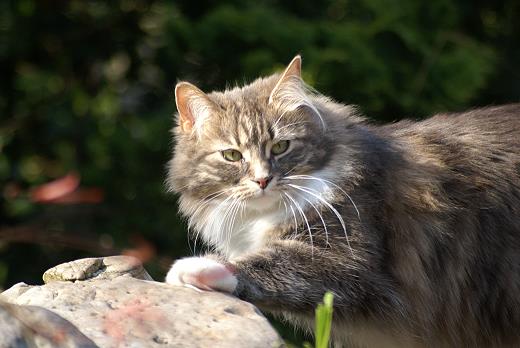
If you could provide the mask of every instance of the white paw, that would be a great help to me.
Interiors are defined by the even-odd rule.
[[[230,270],[223,264],[211,259],[202,257],[191,257],[176,260],[166,276],[166,283],[184,286],[193,286],[200,289],[207,290],[214,290],[232,293],[235,289],[237,285],[237,279]]]

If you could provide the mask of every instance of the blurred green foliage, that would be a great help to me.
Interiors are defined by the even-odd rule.
[[[190,80],[205,90],[220,89],[235,83],[240,84],[282,68],[298,52],[304,56],[304,78],[320,91],[344,102],[357,104],[374,120],[391,121],[406,116],[417,118],[435,112],[463,109],[472,106],[518,101],[520,96],[520,3],[516,0],[493,1],[339,0],[151,1],[134,0],[94,1],[7,0],[0,3],[0,287],[7,287],[18,281],[38,282],[43,271],[59,262],[85,256],[95,256],[130,249],[144,248],[149,251],[148,268],[157,279],[163,276],[169,262],[174,258],[189,253],[186,229],[176,214],[175,198],[164,192],[165,165],[170,156],[174,84],[180,79]],[[34,188],[68,174],[79,173],[82,187],[98,188],[105,193],[99,204],[38,204],[31,197]]]

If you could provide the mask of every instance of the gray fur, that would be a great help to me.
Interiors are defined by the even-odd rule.
[[[270,231],[263,247],[228,261],[234,265],[238,279],[237,296],[305,327],[312,322],[315,307],[328,289],[335,293],[335,305],[333,334],[339,344],[370,346],[380,344],[425,347],[499,347],[520,345],[520,104],[483,108],[457,114],[442,114],[417,122],[407,120],[388,125],[375,126],[358,115],[354,108],[342,105],[316,93],[304,92],[317,110],[301,107],[286,113],[276,126],[281,136],[302,139],[299,145],[278,162],[265,157],[265,146],[277,131],[272,127],[285,110],[267,100],[281,75],[274,75],[243,87],[207,95],[220,110],[204,122],[204,135],[189,134],[176,127],[175,155],[171,162],[168,182],[171,190],[181,194],[181,211],[190,217],[187,201],[206,202],[213,193],[223,189],[239,189],[241,180],[250,176],[251,163],[227,163],[210,157],[211,142],[221,139],[233,139],[256,154],[256,160],[268,165],[272,174],[279,178],[279,187],[290,184],[305,185],[309,179],[284,179],[284,173],[291,171],[290,175],[305,175],[325,170],[334,175],[327,200],[340,214],[345,224],[347,236],[336,214],[325,204],[317,204],[318,212],[310,205],[304,209],[312,233],[298,214]],[[326,127],[322,126],[318,117],[323,117]],[[241,199],[248,200],[245,192]]]

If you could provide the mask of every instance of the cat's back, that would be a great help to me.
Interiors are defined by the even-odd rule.
[[[389,125],[386,130],[396,136],[410,141],[416,138],[419,144],[427,145],[430,141],[432,145],[446,143],[465,143],[469,145],[476,146],[482,143],[483,146],[494,145],[507,142],[512,143],[520,143],[520,103],[479,108],[457,113],[440,113],[420,121],[416,121],[406,120]],[[425,140],[419,143],[419,139]]]
[[[502,178],[506,175],[509,179],[516,180],[520,177],[520,104],[510,104],[502,106],[479,108],[460,113],[437,115],[422,122],[417,123],[415,127],[426,139],[426,147],[434,153],[438,151],[442,161],[451,169],[460,170],[462,175],[471,173],[497,179]]]
[[[435,167],[441,172],[450,173],[466,176],[483,176],[493,179],[507,178],[513,180],[520,178],[520,103],[481,108],[458,113],[445,113],[436,115],[421,121],[402,121],[389,126],[386,130],[397,142],[407,149],[409,154],[414,157],[418,162]]]
[[[424,131],[434,132],[444,138],[466,142],[472,145],[481,145],[485,146],[494,145],[511,145],[520,143],[520,103],[506,105],[478,108],[463,112],[442,114],[436,115],[417,124],[418,128],[424,128]]]

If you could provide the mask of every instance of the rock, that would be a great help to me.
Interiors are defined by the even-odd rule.
[[[63,347],[71,347],[94,348],[98,347],[95,343],[84,335],[71,323],[51,311],[41,307],[33,306],[20,306],[0,301],[0,347],[40,347],[44,348]]]
[[[68,328],[60,330],[68,340],[64,347],[213,347],[283,347],[283,342],[262,314],[252,305],[225,294],[213,292],[204,292],[193,289],[173,286],[153,281],[136,258],[118,256],[105,258],[79,260],[54,267],[44,274],[46,285],[32,286],[20,283],[2,293],[1,297],[10,303],[0,303],[0,337],[16,337],[7,342],[19,342],[6,347],[23,347],[32,346],[23,342],[33,338],[33,328],[41,324],[50,325],[52,315],[64,320],[59,325]],[[4,327],[3,322],[9,322],[9,317],[17,317],[10,308],[32,311],[42,311],[43,315],[32,315],[25,311],[26,316],[34,318],[31,322],[22,322],[32,329],[23,333],[22,325],[17,326],[16,321]],[[57,332],[49,326],[43,326],[46,333]],[[36,347],[48,347],[37,343]],[[4,343],[0,338],[0,348]]]
[[[59,280],[66,281],[70,281],[94,279],[112,279],[121,276],[128,276],[139,279],[146,280],[152,280],[138,259],[126,256],[113,256],[104,258],[86,258],[58,265],[46,271],[43,275],[43,279],[45,283]]]

